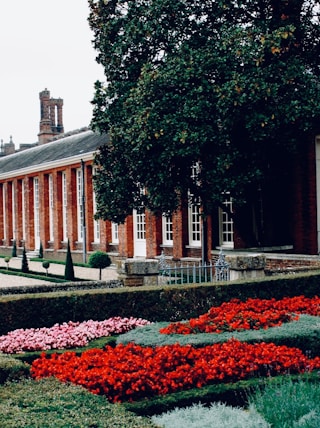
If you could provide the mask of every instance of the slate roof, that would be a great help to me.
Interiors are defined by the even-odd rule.
[[[87,153],[95,152],[98,148],[108,142],[108,136],[105,134],[101,135],[89,130],[85,130],[72,135],[63,136],[48,143],[37,146],[0,158],[0,174],[3,174],[24,169],[30,167],[61,160],[76,156],[84,155]]]

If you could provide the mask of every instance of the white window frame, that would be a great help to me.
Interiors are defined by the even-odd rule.
[[[12,199],[12,235],[14,241],[16,238],[16,199],[15,184],[13,181],[11,185]]]
[[[201,247],[202,243],[201,228],[202,230],[201,208],[200,199],[197,203],[189,203],[188,210],[188,224],[189,244],[190,246]],[[195,181],[199,173],[200,165],[198,161],[196,164],[192,166],[191,174],[191,178]],[[189,199],[193,195],[189,192]]]
[[[67,188],[66,177],[66,173],[64,170],[62,173],[62,217],[63,237],[63,241],[67,242],[68,237],[67,230]]]
[[[48,178],[48,183],[49,203],[49,240],[52,241],[54,240],[54,204],[53,185],[53,178],[51,173]]]
[[[114,244],[118,244],[119,242],[119,232],[118,223],[116,223],[112,222],[111,227],[111,235],[112,243]]]
[[[83,186],[82,169],[77,169],[76,172],[76,178],[77,200],[77,238],[78,242],[83,242],[83,222],[84,216],[82,200],[83,194]]]
[[[25,182],[26,181],[22,180],[22,236],[23,240],[25,240],[26,236],[26,224],[25,207]]]
[[[202,223],[200,211],[200,204],[190,204],[188,208],[188,222],[189,228],[188,226],[189,236],[189,245],[198,247],[201,246],[201,233]]]
[[[39,180],[38,176],[33,178],[34,202],[34,229],[35,243],[36,249],[38,244],[40,244],[40,221],[39,190]]]
[[[163,245],[173,246],[173,229],[172,216],[167,216],[163,215],[162,218],[162,241]]]
[[[94,238],[94,242],[96,243],[100,243],[100,220],[95,219],[95,215],[97,211],[97,204],[96,197],[96,193],[94,189],[94,184],[93,187],[93,219],[94,225],[93,223]],[[94,168],[93,173],[95,174],[97,169],[98,168]]]
[[[233,220],[227,212],[220,208],[219,211],[219,216],[220,238],[220,246],[224,248],[230,248],[230,249],[234,248],[234,225]],[[229,193],[226,193],[226,197],[223,203],[232,213],[233,211],[233,202],[231,197]]]

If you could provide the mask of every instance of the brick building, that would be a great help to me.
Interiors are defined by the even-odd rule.
[[[176,259],[202,257],[202,236],[206,236],[205,253],[210,259],[220,246],[226,249],[245,249],[315,255],[319,253],[320,201],[320,151],[320,137],[311,139],[304,145],[303,156],[287,158],[278,156],[274,168],[273,179],[255,194],[245,207],[235,210],[231,199],[226,196],[225,204],[228,209],[214,211],[203,226],[198,206],[185,206],[171,217],[157,217],[148,212],[133,212],[122,226],[106,221],[94,220],[95,200],[93,185],[93,163],[94,155],[99,146],[108,143],[108,136],[96,134],[86,128],[64,135],[63,118],[63,100],[50,98],[50,92],[46,89],[40,93],[41,118],[37,144],[16,152],[0,157],[0,254],[10,254],[14,239],[20,249],[24,244],[28,251],[38,249],[42,243],[45,258],[64,259],[68,239],[75,259],[81,261],[84,255],[98,249],[108,252],[115,257],[142,257],[153,258],[160,255],[162,251],[169,257]],[[229,216],[232,210],[235,216]]]

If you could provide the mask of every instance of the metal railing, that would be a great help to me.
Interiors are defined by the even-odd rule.
[[[230,264],[225,260],[225,256],[222,251],[221,249],[219,255],[218,259],[215,264],[215,280],[218,281],[229,281],[230,279]]]
[[[203,264],[199,263],[182,263],[168,264],[166,260],[163,251],[159,260],[159,284],[177,284],[198,283],[218,281],[227,281],[230,279],[229,270],[229,264],[225,261],[223,253],[221,251],[217,261],[214,265],[212,261]]]

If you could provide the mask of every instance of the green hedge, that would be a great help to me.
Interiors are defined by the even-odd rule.
[[[70,320],[77,321],[92,319],[100,320],[115,316],[129,316],[140,317],[153,321],[174,321],[194,317],[207,311],[211,306],[218,305],[233,298],[245,300],[249,297],[268,298],[278,298],[303,294],[309,297],[319,294],[320,271],[307,274],[287,275],[276,277],[268,277],[261,280],[206,284],[159,286],[148,286],[132,288],[123,288],[99,290],[87,290],[4,296],[0,296],[0,334],[4,334],[13,329],[21,328],[49,326]]]

